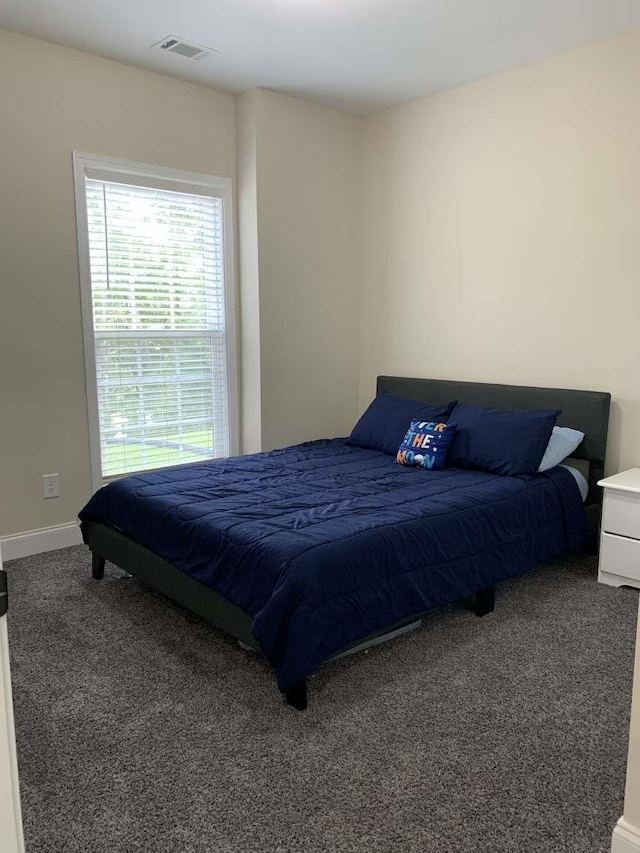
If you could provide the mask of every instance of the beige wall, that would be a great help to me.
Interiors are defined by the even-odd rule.
[[[250,395],[261,394],[261,448],[266,449],[321,437],[347,434],[353,425],[357,409],[358,259],[360,180],[360,119],[261,89],[241,96],[238,113],[238,150],[244,152],[253,145],[256,153],[256,197],[245,191],[252,164],[239,169],[241,233],[240,244],[243,285],[259,291],[260,389],[245,387],[244,405],[257,408]],[[255,329],[256,309],[254,302],[242,309],[243,324]]]
[[[71,155],[71,149],[224,176],[234,177],[234,104],[231,96],[0,30],[0,533],[4,535],[72,521],[90,493],[89,454]],[[42,474],[60,473],[61,498],[42,501]]]
[[[241,284],[240,319],[241,361],[241,446],[244,453],[259,452],[262,448],[262,409],[260,343],[260,287],[258,241],[257,169],[258,109],[259,90],[253,90],[236,97],[236,166],[237,176],[239,273]]]
[[[384,372],[432,377],[609,390],[614,396],[608,469],[612,471],[640,463],[640,334],[640,33],[577,51],[375,115],[365,121],[360,373],[360,405],[372,396],[376,374]]]
[[[608,470],[640,463],[640,387],[637,381],[640,248],[640,34],[603,43],[360,120],[292,98],[257,89],[235,99],[225,94],[0,30],[0,406],[0,531],[2,535],[71,521],[90,491],[88,443],[71,164],[71,149],[234,177],[237,171],[241,300],[243,436],[246,451],[346,432],[371,395],[378,372],[603,389],[615,394]],[[46,502],[41,499],[41,474],[60,473],[62,498]]]
[[[357,409],[357,297],[360,119],[256,89],[236,99],[232,96],[0,30],[0,426],[0,537],[72,521],[90,494],[90,468],[71,156],[75,150],[235,178],[237,166],[240,293],[242,436],[244,450],[251,451],[349,431]],[[61,498],[42,500],[42,474],[60,474]]]

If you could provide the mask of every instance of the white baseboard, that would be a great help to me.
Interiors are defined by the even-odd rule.
[[[640,853],[640,828],[626,822],[622,816],[613,831],[611,853]]]
[[[8,536],[0,539],[0,547],[3,561],[7,561],[81,544],[82,540],[80,529],[76,522],[68,523]]]

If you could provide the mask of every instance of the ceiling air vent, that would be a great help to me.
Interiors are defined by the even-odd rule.
[[[151,46],[190,59],[199,60],[213,53],[218,53],[218,50],[191,42],[185,40],[175,35],[170,35]]]

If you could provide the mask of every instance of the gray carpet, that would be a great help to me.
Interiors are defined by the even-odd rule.
[[[114,568],[102,583],[88,578],[88,554],[81,546],[9,563],[11,649],[27,853],[263,853],[445,853],[449,851],[606,853],[612,828],[622,809],[637,595],[630,589],[613,590],[595,583],[596,560],[582,556],[554,562],[499,587],[496,612],[480,620],[457,604],[432,613],[420,631],[363,654],[326,666],[310,682],[310,709],[302,715],[283,704],[266,665],[205,624],[187,621],[184,612],[133,580],[121,580]]]

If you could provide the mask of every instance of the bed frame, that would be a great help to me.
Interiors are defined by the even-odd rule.
[[[572,456],[589,462],[587,506],[598,507],[602,499],[597,484],[604,474],[604,467],[611,397],[609,393],[598,392],[385,376],[379,376],[377,382],[377,391],[388,391],[407,398],[439,404],[455,399],[466,403],[508,409],[556,408],[562,411],[557,423],[585,432],[585,439]],[[92,575],[96,580],[104,577],[105,561],[109,561],[237,639],[242,645],[260,653],[260,649],[251,632],[252,617],[207,586],[185,574],[144,546],[112,526],[100,521],[88,521],[81,525],[84,540],[92,554]],[[327,662],[385,641],[419,626],[423,613],[416,613],[380,631],[357,640],[332,655]],[[473,603],[475,614],[482,617],[494,609],[494,587],[477,590]],[[304,678],[285,692],[287,703],[300,711],[307,707],[307,684]]]

